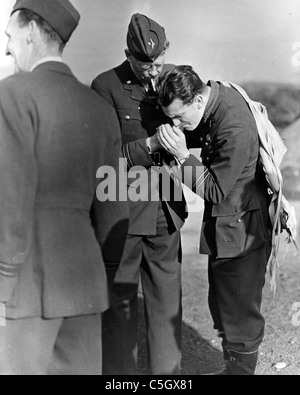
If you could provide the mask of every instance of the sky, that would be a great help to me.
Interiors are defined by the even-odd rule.
[[[270,81],[300,84],[300,0],[137,0],[72,0],[73,4],[77,7],[81,14],[81,21],[65,51],[65,60],[71,67],[73,71],[81,81],[88,84],[100,73],[118,65],[124,60],[124,51],[126,47],[126,34],[131,15],[137,12],[145,14],[158,22],[165,27],[171,46],[167,56],[167,61],[176,64],[191,64],[204,80],[213,79],[225,79],[240,83],[247,81]],[[6,38],[4,32],[15,0],[0,0],[0,80],[13,72],[12,61],[5,56]]]

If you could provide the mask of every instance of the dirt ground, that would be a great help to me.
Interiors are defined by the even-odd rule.
[[[220,342],[212,327],[212,322],[207,303],[208,286],[207,273],[207,258],[198,254],[202,212],[192,213],[183,230],[183,246],[184,252],[183,275],[183,295],[184,313],[183,336],[183,375],[198,375],[218,370],[223,367],[223,362]],[[284,238],[281,243],[280,254],[280,260],[281,266],[278,273],[277,284],[278,289],[275,298],[272,298],[269,286],[269,276],[267,276],[264,295],[263,312],[266,319],[266,331],[265,338],[260,350],[260,358],[257,371],[257,375],[300,375],[300,257],[295,255],[294,246],[287,247]],[[145,328],[141,319],[140,328],[140,357],[139,366],[140,374],[146,374],[146,351]],[[292,202],[295,206],[300,224],[300,202]]]

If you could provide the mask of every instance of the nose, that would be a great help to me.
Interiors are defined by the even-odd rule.
[[[150,72],[149,75],[151,79],[155,80],[159,74],[158,72]]]
[[[153,79],[155,79],[160,73],[158,69],[156,68],[158,67],[153,66],[151,70],[149,72],[149,76]]]

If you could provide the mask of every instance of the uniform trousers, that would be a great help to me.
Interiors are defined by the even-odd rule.
[[[209,305],[214,324],[214,328],[219,332],[220,336],[223,340],[223,346],[226,356],[226,351],[231,350],[241,353],[252,353],[257,351],[263,340],[265,327],[265,320],[261,313],[262,295],[265,282],[266,269],[271,249],[270,244],[254,251],[243,257],[232,259],[217,259],[213,257],[209,257]]]
[[[0,327],[0,375],[100,375],[102,371],[101,319],[101,315],[91,315],[71,318],[46,320],[41,318],[34,318],[14,320],[6,320],[5,325]]]
[[[108,272],[108,278],[115,278],[111,288],[112,300],[112,307],[104,315],[103,340],[103,375],[137,375],[138,335],[138,298],[139,280],[141,277],[144,299],[144,305],[148,347],[148,361],[151,374],[156,375],[180,375],[181,364],[182,289],[181,284],[181,262],[182,258],[180,232],[174,232],[170,234],[164,213],[160,209],[156,236],[128,236],[122,261],[117,273]]]

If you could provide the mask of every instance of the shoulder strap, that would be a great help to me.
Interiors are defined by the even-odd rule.
[[[272,199],[269,209],[270,217],[273,225],[272,240],[272,252],[268,263],[268,267],[271,277],[271,288],[275,294],[276,291],[276,273],[278,265],[279,242],[280,242],[278,235],[281,233],[281,216],[283,192],[283,184],[282,175],[279,166],[286,151],[286,149],[278,133],[270,121],[269,121],[266,108],[260,103],[252,101],[244,89],[233,83],[227,81],[221,82],[224,86],[231,88],[230,87],[238,91],[247,103],[255,119],[258,131],[260,142],[260,160],[266,176],[269,185],[273,192]]]

